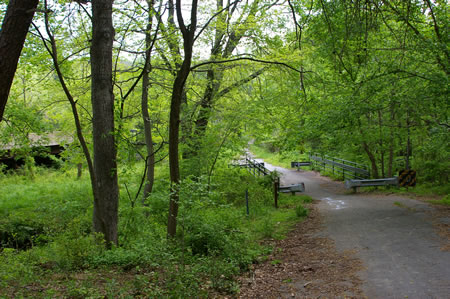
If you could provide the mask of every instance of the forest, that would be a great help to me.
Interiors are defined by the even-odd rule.
[[[449,134],[449,18],[447,1],[435,0],[202,0],[150,0],[142,1],[72,0],[0,0],[0,210],[0,297],[61,297],[82,298],[153,297],[187,298],[239,295],[238,276],[268,255],[273,248],[263,240],[283,238],[292,226],[306,217],[311,197],[280,195],[280,207],[273,207],[272,176],[256,177],[233,164],[249,150],[258,156],[266,156],[284,166],[293,161],[307,160],[310,153],[338,157],[369,166],[372,179],[394,177],[404,168],[417,171],[417,185],[413,192],[439,195],[448,205],[450,157]],[[245,195],[250,197],[250,211],[246,214]]]

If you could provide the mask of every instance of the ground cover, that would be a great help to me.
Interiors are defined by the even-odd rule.
[[[263,260],[271,253],[272,247],[262,239],[283,239],[295,224],[307,215],[302,203],[308,199],[281,195],[279,210],[274,208],[271,187],[267,180],[254,178],[242,169],[223,167],[218,170],[208,186],[206,179],[185,179],[181,187],[182,202],[179,217],[180,228],[176,240],[168,242],[166,238],[166,229],[168,198],[168,184],[163,170],[159,171],[154,191],[144,207],[135,196],[142,170],[138,165],[120,170],[122,187],[129,190],[121,193],[119,247],[106,251],[99,238],[92,234],[91,227],[92,208],[89,181],[87,177],[76,180],[75,171],[49,170],[37,169],[33,179],[23,174],[1,175],[0,180],[0,213],[2,217],[0,223],[1,242],[0,257],[0,295],[8,297],[55,297],[93,298],[138,296],[145,297],[206,297],[212,294],[224,295],[235,294],[239,291],[239,284],[236,280],[237,275],[249,269],[252,264]],[[245,190],[249,192],[249,216],[246,215]]]

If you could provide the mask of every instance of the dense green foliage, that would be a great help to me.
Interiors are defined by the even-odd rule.
[[[300,79],[292,74],[267,73],[254,89],[260,92],[253,95],[255,107],[252,131],[260,144],[273,152],[280,152],[282,156],[292,151],[307,153],[311,151],[338,157],[370,165],[373,177],[389,177],[408,167],[417,170],[420,183],[448,184],[449,154],[449,133],[448,34],[443,37],[442,32],[448,32],[448,5],[438,0],[434,5],[429,2],[392,1],[380,3],[369,1],[296,1],[295,5],[301,34],[296,36],[297,43],[287,45],[280,51],[297,53],[298,57],[288,56],[306,71]],[[295,41],[292,34],[288,40]],[[286,79],[277,80],[281,75]]]
[[[42,296],[97,297],[139,296],[158,297],[200,297],[213,292],[236,292],[233,277],[263,256],[268,249],[257,244],[263,238],[280,238],[292,222],[308,214],[301,203],[310,199],[282,195],[280,210],[273,209],[270,181],[253,179],[245,171],[229,168],[231,161],[242,155],[249,142],[254,153],[274,164],[288,167],[291,161],[308,160],[308,152],[316,152],[370,165],[373,177],[390,177],[407,167],[418,171],[417,193],[435,193],[448,196],[436,203],[448,205],[450,159],[449,132],[449,92],[448,1],[311,1],[224,1],[206,0],[199,3],[192,59],[181,97],[179,137],[169,143],[178,147],[170,162],[179,159],[180,181],[169,176],[168,150],[171,106],[176,78],[185,57],[182,30],[170,15],[173,1],[130,1],[114,2],[113,20],[115,33],[113,56],[113,82],[116,144],[120,192],[118,245],[106,251],[101,237],[92,233],[93,191],[87,168],[93,151],[90,59],[91,29],[90,1],[41,1],[23,51],[0,129],[0,159],[12,158],[24,164],[17,170],[0,164],[0,289],[10,296],[34,296],[43,287]],[[176,238],[166,240],[169,199],[179,197]],[[155,158],[155,182],[147,199],[142,195],[145,184],[144,161],[151,156]],[[49,146],[56,132],[66,140],[56,140],[66,148],[59,158],[49,154]],[[44,170],[34,165],[40,156],[51,157],[60,170]],[[250,195],[250,216],[245,216],[244,195],[247,188]],[[142,86],[144,65],[148,65],[149,86]],[[151,141],[144,139],[145,123],[150,123]],[[0,1],[1,16],[8,1]],[[154,153],[148,153],[145,144],[154,146]],[[193,7],[183,3],[184,13]],[[142,97],[149,107],[142,109]]]
[[[212,291],[232,293],[238,290],[234,277],[269,252],[270,248],[259,244],[259,240],[266,238],[281,238],[298,218],[307,215],[301,203],[311,201],[308,197],[302,198],[282,196],[280,200],[280,209],[273,208],[273,198],[265,180],[254,178],[246,170],[224,167],[214,176],[208,186],[205,180],[184,180],[181,187],[183,200],[180,222],[179,238],[173,244],[166,239],[165,232],[168,199],[167,178],[159,168],[156,189],[148,200],[148,206],[143,206],[123,192],[120,205],[120,247],[104,250],[101,239],[92,234],[92,210],[89,183],[86,176],[77,181],[75,172],[37,169],[33,180],[26,175],[11,174],[2,176],[0,208],[1,213],[0,230],[2,251],[0,255],[0,283],[1,295],[28,296],[38,296],[33,288],[24,287],[32,283],[43,289],[39,296],[91,296],[97,297],[125,295],[157,297],[161,296],[178,297],[193,297],[204,296]],[[138,181],[142,170],[139,164],[127,169],[127,178],[122,180],[122,186],[127,185],[130,195],[134,195],[139,187],[132,182]],[[245,202],[245,189],[249,190],[250,215],[246,217]]]

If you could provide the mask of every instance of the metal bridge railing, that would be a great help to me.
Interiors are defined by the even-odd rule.
[[[312,168],[319,170],[330,170],[334,174],[342,175],[342,179],[344,180],[347,178],[362,179],[366,179],[370,178],[370,173],[369,168],[365,165],[350,161],[325,155],[311,154],[310,155],[310,161],[312,161]]]

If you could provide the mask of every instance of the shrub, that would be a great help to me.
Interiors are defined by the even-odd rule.
[[[99,234],[86,234],[86,219],[80,217],[74,219],[69,225],[66,232],[57,236],[53,242],[49,246],[49,260],[54,262],[62,269],[69,270],[74,269],[87,268],[89,265],[89,258],[99,254],[104,250],[103,237]]]

